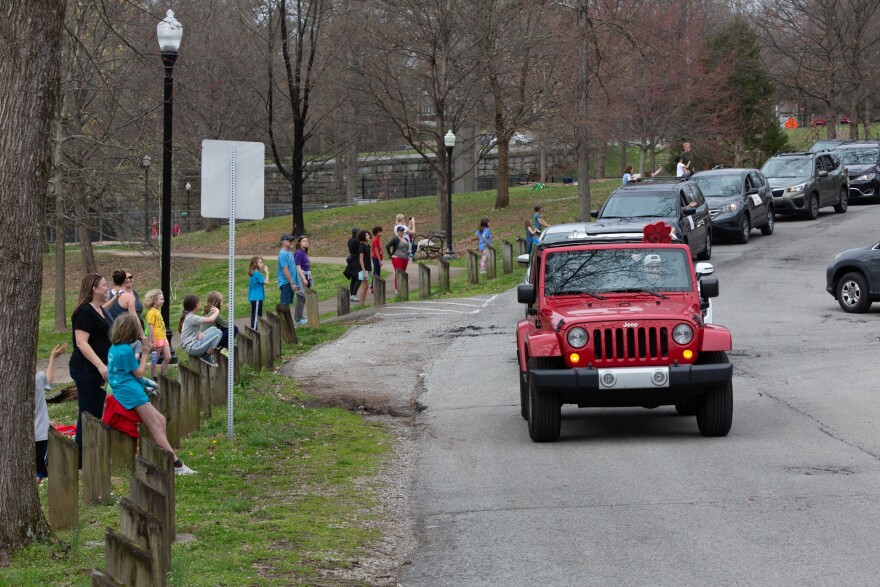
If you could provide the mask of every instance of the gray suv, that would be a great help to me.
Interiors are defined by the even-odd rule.
[[[777,154],[768,159],[761,170],[768,180],[772,189],[775,214],[801,214],[812,220],[817,219],[820,207],[833,206],[836,213],[845,213],[848,206],[849,191],[847,174],[837,155],[829,152],[811,153],[807,152]]]

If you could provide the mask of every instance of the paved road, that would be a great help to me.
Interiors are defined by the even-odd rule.
[[[419,416],[425,427],[415,486],[421,544],[400,576],[401,586],[476,585],[874,585],[880,573],[880,403],[877,399],[880,304],[867,316],[845,315],[824,290],[824,269],[837,251],[875,241],[880,223],[880,207],[853,207],[843,216],[824,212],[816,222],[782,220],[773,236],[754,235],[749,244],[717,246],[713,259],[721,286],[715,321],[730,326],[734,336],[735,406],[732,434],[719,440],[700,437],[694,419],[676,416],[673,409],[565,410],[560,443],[545,445],[531,443],[519,413],[513,328],[522,313],[511,291],[488,301],[478,314],[397,317],[358,334],[364,339],[399,336],[406,341],[433,331],[435,341],[421,366],[419,401],[428,408]]]

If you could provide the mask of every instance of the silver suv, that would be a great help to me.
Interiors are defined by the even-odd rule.
[[[801,214],[812,220],[817,219],[821,207],[833,206],[836,213],[845,213],[848,206],[849,191],[847,174],[840,160],[835,154],[828,152],[813,153],[807,152],[777,154],[768,159],[761,170],[767,178],[772,189],[774,210],[776,214]]]

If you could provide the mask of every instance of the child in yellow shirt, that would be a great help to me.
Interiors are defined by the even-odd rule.
[[[148,292],[144,299],[144,303],[148,310],[146,315],[147,331],[147,335],[152,342],[153,350],[157,357],[160,353],[162,357],[160,363],[160,375],[165,375],[171,359],[171,352],[169,343],[167,337],[165,324],[160,311],[165,302],[163,292],[158,289],[153,289]],[[155,377],[156,360],[151,361],[151,378]]]

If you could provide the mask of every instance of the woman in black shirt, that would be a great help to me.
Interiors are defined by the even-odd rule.
[[[76,443],[81,447],[82,413],[87,412],[100,419],[102,415],[106,393],[105,388],[108,372],[107,363],[110,346],[109,332],[112,322],[111,317],[102,306],[107,300],[109,289],[105,279],[99,273],[89,273],[83,278],[76,308],[72,315],[73,343],[73,350],[69,363],[70,374],[77,386],[78,416],[76,435]]]

